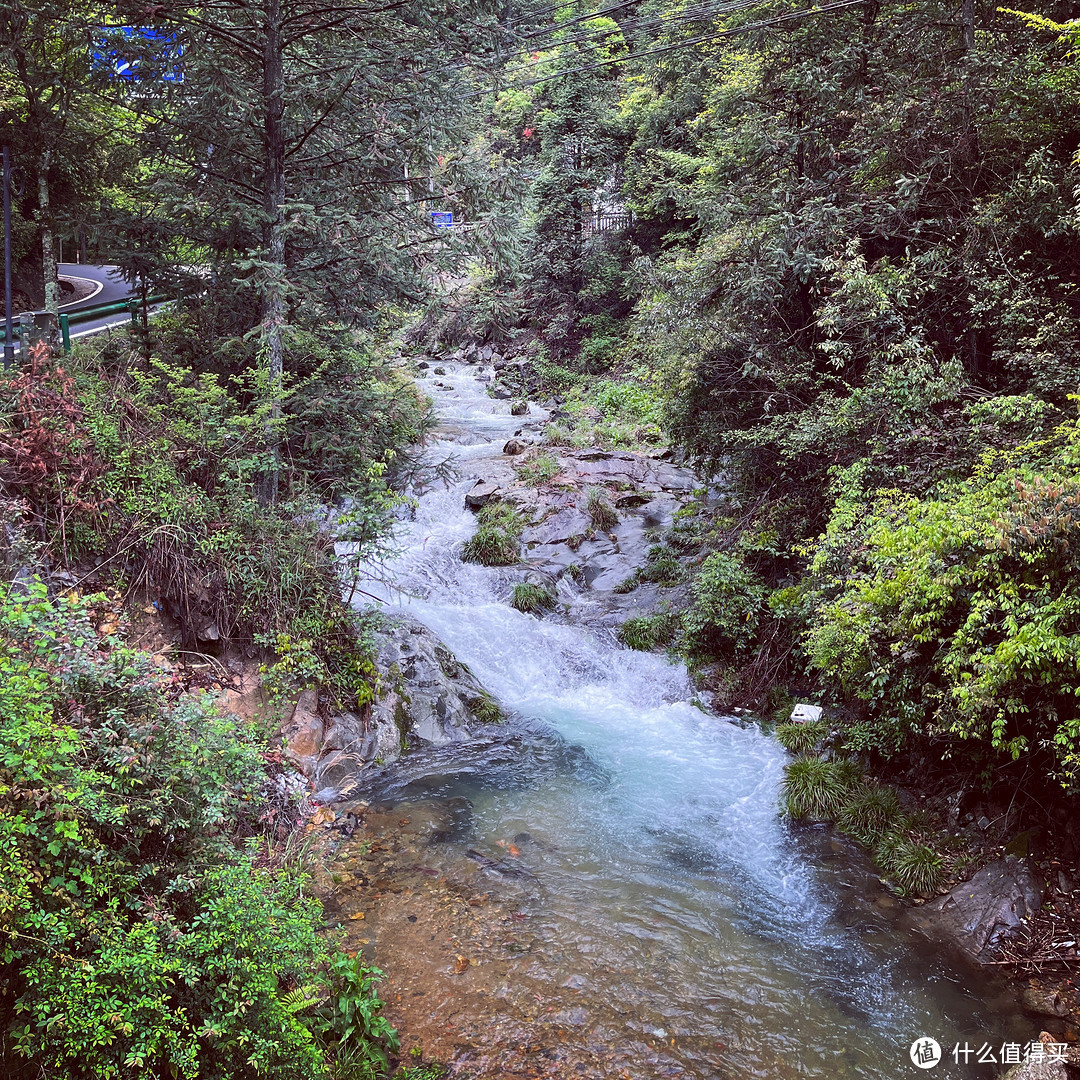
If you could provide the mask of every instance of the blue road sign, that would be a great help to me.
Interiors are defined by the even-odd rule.
[[[430,211],[432,223],[435,227],[449,227],[453,225],[453,215],[452,211]]]
[[[166,82],[183,82],[182,62],[183,48],[175,32],[146,27],[113,26],[100,28],[95,35],[91,50],[92,66],[107,69],[112,77],[131,82],[154,80]]]

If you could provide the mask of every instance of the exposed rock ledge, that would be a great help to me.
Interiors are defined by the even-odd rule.
[[[315,691],[305,691],[282,729],[286,742],[286,755],[300,771],[312,781],[317,796],[328,802],[347,797],[360,770],[367,764],[395,761],[405,749],[418,746],[437,746],[474,739],[502,717],[498,706],[472,673],[423,625],[404,616],[389,617],[380,633],[376,663],[379,673],[379,689],[374,703],[362,712],[324,716]]]
[[[983,964],[995,961],[1001,944],[1019,934],[1029,919],[1043,904],[1043,888],[1026,861],[1007,855],[983,867],[968,881],[960,884],[947,894],[911,912],[912,921],[927,936],[954,944],[972,960]]]

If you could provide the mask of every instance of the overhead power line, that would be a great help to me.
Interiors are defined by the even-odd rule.
[[[826,4],[760,21],[735,28],[640,52],[630,53],[624,56],[585,65],[524,82],[514,82],[510,88],[521,89],[571,75],[681,49],[760,29],[764,29],[817,14],[822,14],[859,6],[870,0],[839,0],[839,2]],[[465,93],[462,98],[472,98],[494,92],[494,87]]]
[[[761,5],[762,0],[734,0],[734,2],[719,4],[702,3],[670,17],[644,17],[612,29],[595,30],[570,38],[553,38],[548,42],[520,49],[507,55],[507,60],[532,52],[544,52],[566,45],[602,39],[619,34],[628,42],[651,30],[662,29],[684,22],[696,22]],[[535,61],[537,63],[550,63],[558,57],[550,57]]]

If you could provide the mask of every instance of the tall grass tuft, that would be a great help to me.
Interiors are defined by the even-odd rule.
[[[854,790],[844,803],[836,820],[839,829],[869,847],[873,847],[886,834],[895,828],[902,814],[898,796],[894,789],[876,784],[865,784]]]
[[[462,560],[486,566],[508,566],[518,562],[520,555],[520,539],[525,523],[518,511],[507,502],[489,503],[478,513],[478,527],[473,536],[465,543],[462,553]]]
[[[817,757],[803,757],[787,767],[782,789],[782,799],[786,810],[794,819],[809,818],[816,820],[834,820],[841,810],[845,799],[860,780],[861,775],[857,765],[852,769],[853,763],[847,761],[827,762]]]
[[[528,614],[539,614],[543,611],[554,607],[556,599],[551,590],[541,585],[530,583],[519,583],[514,586],[511,601],[511,605],[518,611]]]
[[[618,640],[629,648],[641,651],[650,651],[662,645],[670,644],[674,638],[679,625],[678,616],[665,612],[626,620],[617,631]]]
[[[819,720],[811,723],[784,723],[777,726],[775,733],[778,740],[784,748],[799,756],[804,756],[809,754],[817,748],[827,734],[828,729],[825,720]]]
[[[589,487],[586,496],[586,510],[595,527],[603,531],[609,531],[618,524],[619,518],[606,493],[601,487]]]
[[[892,876],[905,894],[930,894],[935,891],[943,875],[942,857],[926,844],[904,839],[892,847],[890,865],[884,867]]]

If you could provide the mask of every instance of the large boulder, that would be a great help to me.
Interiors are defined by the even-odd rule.
[[[414,620],[398,617],[385,629],[377,655],[377,663],[384,686],[372,709],[373,727],[383,728],[392,723],[400,735],[399,741],[411,746],[417,741],[434,746],[471,739],[490,721],[498,718],[498,710],[491,697],[467,667],[458,661],[433,632]]]
[[[1003,942],[1017,936],[1043,902],[1043,887],[1026,861],[1007,855],[983,867],[968,881],[960,884],[949,893],[912,912],[913,922],[928,936],[953,943],[972,959],[980,963],[993,962]]]
[[[465,665],[461,664],[430,630],[413,620],[398,616],[381,630],[376,662],[380,677],[380,691],[369,709],[361,713],[345,712],[323,718],[315,690],[304,691],[283,730],[287,758],[311,781],[318,800],[327,802],[350,797],[360,771],[371,764],[385,764],[397,760],[406,749],[468,742],[502,718],[499,707]]]
[[[1045,1031],[1040,1033],[1038,1041],[1031,1044],[1036,1050],[1042,1047],[1041,1055],[1037,1056],[1029,1052],[1025,1055],[1027,1059],[1006,1072],[1001,1080],[1067,1080],[1069,1074],[1065,1062],[1073,1063],[1074,1052],[1071,1047],[1063,1054],[1057,1053],[1065,1045],[1058,1043],[1053,1035]]]
[[[465,494],[465,506],[472,510],[478,510],[497,497],[499,486],[495,481],[477,480],[473,487]]]

